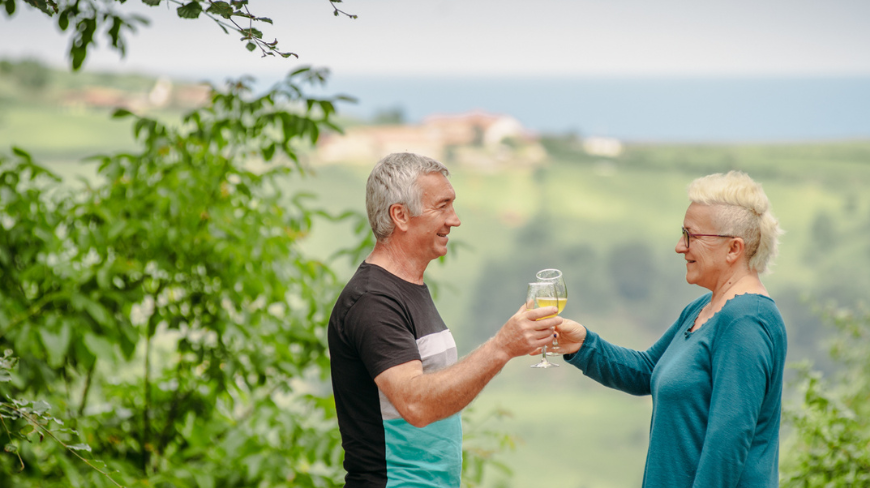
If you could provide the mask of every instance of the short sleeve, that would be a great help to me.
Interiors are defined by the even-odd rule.
[[[371,378],[375,378],[384,371],[392,367],[412,361],[421,359],[410,320],[408,311],[394,299],[382,295],[366,294],[359,299],[348,312],[344,325],[344,335],[357,351]]]

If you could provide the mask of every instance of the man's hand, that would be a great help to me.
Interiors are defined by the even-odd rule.
[[[562,323],[562,318],[557,316],[545,319],[541,318],[559,313],[556,307],[545,307],[529,310],[523,305],[501,328],[494,338],[494,343],[498,349],[506,354],[508,359],[529,354],[533,351],[542,347],[552,341],[555,327]]]
[[[586,337],[586,331],[585,327],[575,321],[568,319],[564,319],[562,323],[556,327],[560,349],[563,354],[572,354],[577,352],[581,347]]]

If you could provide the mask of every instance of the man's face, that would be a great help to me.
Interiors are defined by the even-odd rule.
[[[455,191],[445,176],[440,173],[429,173],[418,178],[417,183],[421,191],[421,214],[410,219],[407,236],[411,245],[421,256],[430,260],[435,259],[446,254],[447,250],[448,235],[452,227],[459,226],[461,223],[454,209]]]

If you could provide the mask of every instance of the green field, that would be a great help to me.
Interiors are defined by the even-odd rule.
[[[564,315],[579,320],[609,340],[629,347],[646,348],[678,315],[684,304],[706,291],[685,284],[683,259],[673,251],[688,201],[684,189],[696,177],[732,169],[742,169],[762,183],[785,232],[773,274],[763,278],[786,318],[790,338],[789,361],[812,359],[824,367],[824,328],[812,311],[812,302],[867,303],[870,287],[870,141],[734,146],[708,145],[629,145],[621,157],[603,160],[586,155],[569,141],[553,138],[545,141],[552,157],[540,167],[483,172],[449,164],[457,194],[456,207],[463,224],[451,233],[451,251],[444,263],[433,263],[427,275],[442,315],[454,331],[463,354],[487,338],[519,307],[534,270],[558,266],[567,276],[570,299]],[[509,410],[513,416],[488,425],[518,437],[517,447],[499,458],[514,470],[511,478],[494,471],[487,479],[487,487],[559,486],[580,488],[637,486],[642,476],[651,403],[649,399],[632,397],[597,386],[572,367],[544,370],[528,369],[536,358],[518,358],[508,365],[473,405],[476,416],[498,407]],[[8,154],[11,144],[25,148],[67,180],[95,175],[93,163],[83,165],[75,161],[88,154],[134,148],[128,121],[109,120],[107,110],[67,110],[47,98],[18,96],[0,90],[0,152]],[[312,168],[311,175],[289,179],[283,188],[289,198],[299,191],[316,195],[315,205],[336,213],[349,209],[364,212],[364,183],[370,167],[335,165]],[[348,224],[322,221],[302,246],[308,253],[325,259],[354,240]],[[339,260],[335,268],[347,278],[357,264]],[[162,113],[168,119],[181,114]]]

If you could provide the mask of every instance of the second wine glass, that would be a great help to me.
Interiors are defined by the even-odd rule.
[[[529,309],[539,308],[545,306],[552,306],[555,300],[554,293],[554,287],[552,283],[546,282],[536,282],[534,283],[529,283],[526,301],[526,308]],[[541,361],[531,366],[533,368],[547,368],[560,366],[558,364],[549,362],[547,358],[547,350],[548,346],[542,346],[542,357]],[[554,316],[553,315],[539,319],[540,320]]]
[[[553,285],[551,298],[539,298],[540,306],[556,306],[559,314],[563,311],[567,302],[567,288],[561,271],[557,269],[544,269],[536,273],[536,278],[539,283],[549,283]],[[553,343],[548,349],[547,354],[552,356],[561,355],[558,339],[554,337]]]

